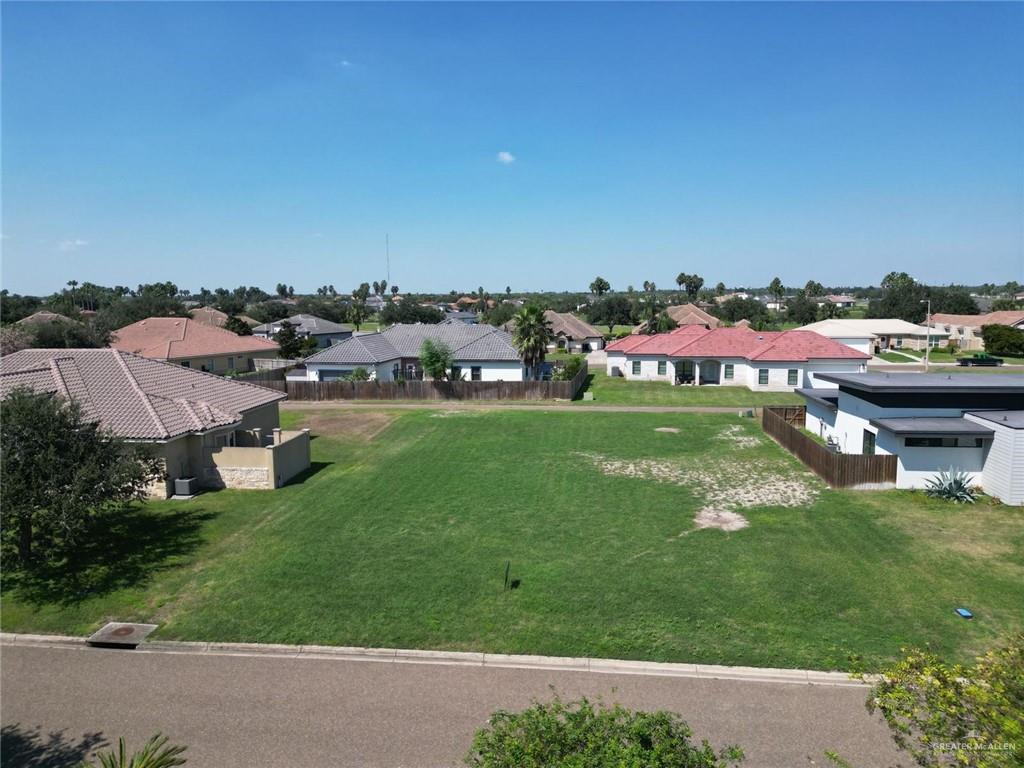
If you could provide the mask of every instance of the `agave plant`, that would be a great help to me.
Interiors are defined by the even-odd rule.
[[[97,754],[98,763],[94,764],[83,763],[81,768],[172,768],[186,764],[187,760],[180,756],[187,748],[183,746],[167,745],[168,738],[157,732],[138,752],[128,755],[124,738],[120,738],[117,750],[113,750]]]
[[[933,497],[951,500],[957,503],[975,503],[975,492],[969,487],[969,477],[966,472],[950,467],[948,471],[940,471],[938,475],[926,481],[926,495]]]

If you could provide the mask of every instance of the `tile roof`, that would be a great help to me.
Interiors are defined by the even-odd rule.
[[[743,327],[706,329],[700,326],[684,326],[669,333],[650,335],[633,335],[612,343],[607,348],[609,353],[620,352],[637,355],[662,355],[674,357],[735,357],[755,361],[795,362],[816,359],[868,359],[870,356],[819,334],[808,331],[759,332]]]
[[[813,331],[830,337],[863,338],[871,338],[875,336],[904,335],[917,335],[924,336],[928,334],[928,329],[923,325],[918,325],[896,318],[854,319],[828,319],[802,326],[796,330]],[[936,331],[932,330],[931,335],[935,337]]]
[[[259,352],[273,352],[280,349],[275,342],[252,336],[239,336],[229,331],[202,323],[190,318],[166,317],[151,317],[124,327],[114,332],[110,347],[154,359],[169,360]]]
[[[545,310],[544,315],[551,325],[554,334],[563,336],[572,340],[581,341],[589,338],[602,337],[602,333],[582,319],[570,313],[559,313],[552,310]]]
[[[73,400],[81,407],[86,418],[98,422],[122,438],[141,440],[162,440],[239,422],[245,411],[286,398],[284,393],[108,348],[104,349],[28,349],[0,358],[0,398],[22,385],[38,392],[51,392]]]
[[[1024,323],[1024,311],[1004,310],[975,315],[964,315],[941,313],[933,313],[932,318],[933,323],[967,327],[979,329],[985,325],[1003,325],[1012,326]]]
[[[279,327],[285,320],[292,325],[299,334],[322,335],[336,333],[349,333],[353,331],[353,326],[340,324],[309,314],[298,314],[287,318],[256,326],[253,330],[258,333],[271,333],[274,327]]]
[[[436,324],[397,324],[379,332],[356,335],[317,353],[306,359],[306,363],[360,364],[383,362],[400,358],[418,358],[423,341],[428,338],[445,343],[451,350],[455,358],[461,360],[519,360],[520,356],[509,333],[489,325],[471,325],[456,321],[449,320]]]
[[[16,322],[19,325],[39,325],[54,322],[65,322],[69,323],[76,322],[64,315],[44,310],[40,310]]]
[[[720,323],[719,319],[692,303],[667,306],[664,311],[680,326],[695,325],[716,328]],[[646,326],[646,321],[634,327],[633,333],[642,333]]]

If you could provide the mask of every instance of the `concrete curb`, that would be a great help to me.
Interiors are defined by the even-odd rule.
[[[187,642],[154,640],[142,643],[133,653],[164,653],[194,655],[293,658],[395,663],[454,665],[496,668],[571,671],[611,674],[696,678],[863,688],[877,678],[869,676],[867,682],[855,679],[843,672],[655,662],[578,657],[558,657],[404,649],[386,649],[336,646],[208,642]],[[49,635],[0,633],[0,646],[29,646],[89,649],[84,637]]]

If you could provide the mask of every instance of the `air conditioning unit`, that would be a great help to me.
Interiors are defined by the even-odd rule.
[[[198,491],[198,480],[194,477],[176,478],[174,481],[174,495],[181,496],[194,496]]]

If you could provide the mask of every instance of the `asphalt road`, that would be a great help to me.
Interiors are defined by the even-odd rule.
[[[833,748],[858,768],[891,766],[901,762],[884,726],[864,710],[866,688],[631,675],[305,658],[149,653],[100,649],[4,646],[0,660],[2,679],[0,711],[5,732],[3,766],[70,766],[98,741],[116,742],[122,734],[135,746],[159,730],[188,747],[189,768],[248,766],[404,766],[424,768],[458,765],[476,731],[496,708],[523,708],[534,698],[548,699],[552,685],[565,699],[585,695],[644,709],[670,709],[683,715],[698,736],[717,746],[738,743],[748,753],[744,766],[779,768],[830,765],[823,752]]]

